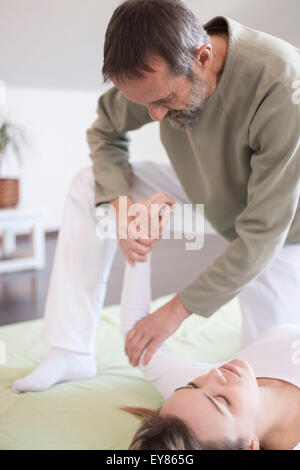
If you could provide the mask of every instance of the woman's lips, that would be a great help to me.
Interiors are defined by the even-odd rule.
[[[220,367],[220,369],[224,369],[229,371],[233,373],[239,377],[241,377],[237,369],[231,365],[227,364],[224,365]]]

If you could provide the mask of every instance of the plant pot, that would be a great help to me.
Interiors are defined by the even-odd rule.
[[[6,208],[10,208],[14,207],[18,204],[19,200],[19,179],[13,178],[0,178],[0,207],[1,209]]]

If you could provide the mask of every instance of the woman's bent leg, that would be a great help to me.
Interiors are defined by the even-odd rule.
[[[98,320],[104,303],[107,281],[117,246],[117,238],[98,238],[96,232],[96,209],[94,205],[94,199],[92,166],[80,171],[73,179],[66,200],[62,225],[59,235],[46,303],[42,335],[42,339],[52,348],[34,371],[13,383],[12,388],[13,392],[39,391],[47,389],[57,382],[88,379],[95,376],[97,372],[97,367],[93,352]]]
[[[91,166],[80,171],[73,179],[66,199],[63,220],[58,239],[53,268],[46,303],[42,336],[43,340],[52,347],[64,348],[83,353],[93,353],[97,325],[105,298],[107,282],[117,247],[117,240],[107,238],[102,240],[97,237],[96,230],[97,223],[96,210],[94,203],[94,178]]]

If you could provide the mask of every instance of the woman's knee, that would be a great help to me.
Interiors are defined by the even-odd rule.
[[[92,166],[91,165],[86,167],[85,167],[76,172],[71,181],[69,187],[69,193],[74,193],[81,192],[84,190],[88,190],[86,189],[93,190],[94,188],[94,178]]]

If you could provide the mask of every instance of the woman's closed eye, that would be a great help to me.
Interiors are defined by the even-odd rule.
[[[182,388],[195,388],[199,389],[199,388],[194,382],[190,382],[184,387],[180,387],[175,390],[176,391],[181,389]],[[224,401],[229,408],[230,406],[230,401],[223,395],[218,395],[214,398],[221,398],[224,404]]]
[[[225,404],[229,406],[230,406],[230,403],[228,399],[223,395],[217,395],[216,398],[222,398],[223,402],[227,403]],[[188,385],[194,387],[194,388],[198,388],[194,382],[189,382]]]
[[[216,399],[217,398],[222,398],[223,402],[224,400],[225,402],[228,406],[230,406],[230,402],[229,401],[225,396],[221,395],[217,395]]]
[[[216,398],[221,398],[223,402],[225,402],[227,406],[231,407],[230,406],[230,403],[228,399],[223,395],[217,395]],[[198,388],[194,382],[190,382],[189,381],[188,386],[192,386],[194,388]]]

